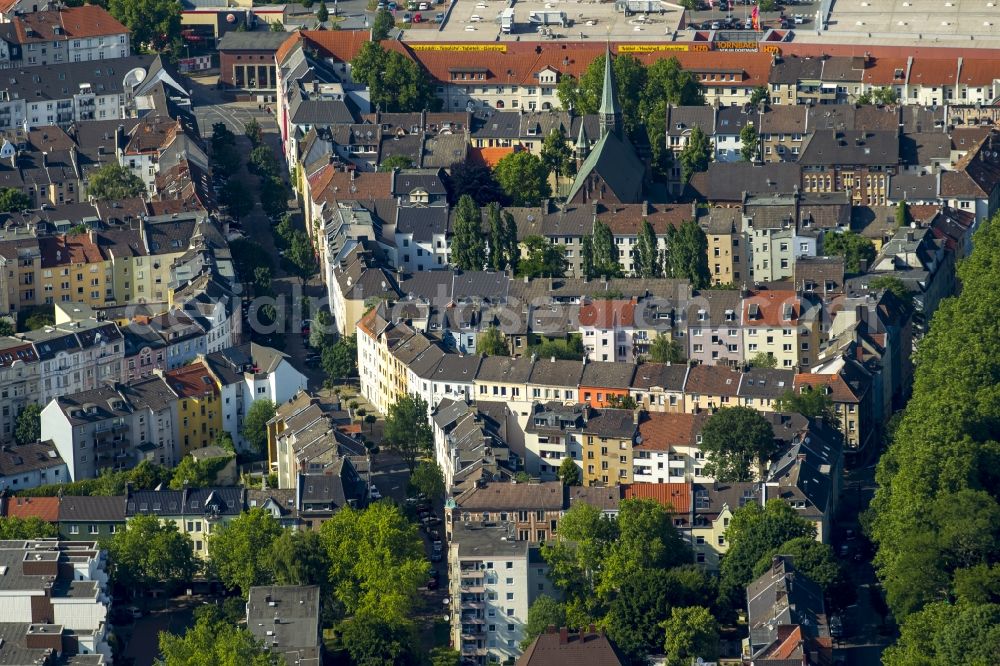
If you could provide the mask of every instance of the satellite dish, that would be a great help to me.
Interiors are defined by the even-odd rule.
[[[133,89],[145,79],[147,73],[146,70],[140,67],[136,67],[126,73],[123,79],[123,86],[128,89]]]

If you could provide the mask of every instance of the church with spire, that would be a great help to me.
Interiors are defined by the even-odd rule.
[[[598,113],[601,138],[588,151],[582,123],[576,146],[576,157],[580,162],[576,178],[567,196],[567,202],[579,204],[600,201],[611,203],[642,203],[646,166],[625,133],[616,82],[614,77],[612,56],[609,47],[606,52],[602,96]]]

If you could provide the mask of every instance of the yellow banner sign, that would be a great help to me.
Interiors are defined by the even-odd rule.
[[[760,44],[760,52],[767,53],[777,55],[781,55],[781,50],[779,46],[775,45],[767,44]]]
[[[618,53],[649,53],[665,51],[688,51],[689,47],[685,44],[620,44],[617,49]]]
[[[407,45],[412,51],[443,51],[466,52],[494,52],[507,53],[507,45],[494,43],[488,44],[431,44],[409,43]]]
[[[758,51],[758,43],[755,41],[723,41],[721,42],[715,42],[714,45],[716,50],[727,51]]]

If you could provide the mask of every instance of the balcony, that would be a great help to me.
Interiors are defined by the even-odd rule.
[[[480,600],[472,601],[474,600],[466,601],[463,600],[460,605],[462,610],[485,610],[485,602]]]

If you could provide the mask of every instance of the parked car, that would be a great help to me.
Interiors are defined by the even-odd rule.
[[[836,639],[840,639],[844,634],[844,629],[842,620],[839,615],[831,615],[829,627],[831,636]]]
[[[440,576],[440,572],[436,569],[431,569],[430,573],[430,577],[434,579],[438,579]]]
[[[805,17],[801,14],[795,14],[793,18],[794,24],[798,25],[803,24],[804,24],[805,21]]]
[[[713,30],[719,30],[720,28],[720,23],[717,21],[713,21],[710,25],[710,29]]]
[[[379,500],[383,498],[379,490],[374,483],[370,485],[369,493],[370,499],[375,500]]]
[[[442,559],[442,553],[439,549],[432,552],[430,559],[432,563],[440,562]]]
[[[432,577],[427,581],[426,588],[429,590],[436,590],[439,584],[438,579]]]
[[[443,23],[444,19],[444,13],[439,13],[435,14],[435,19],[434,19],[436,23]]]

